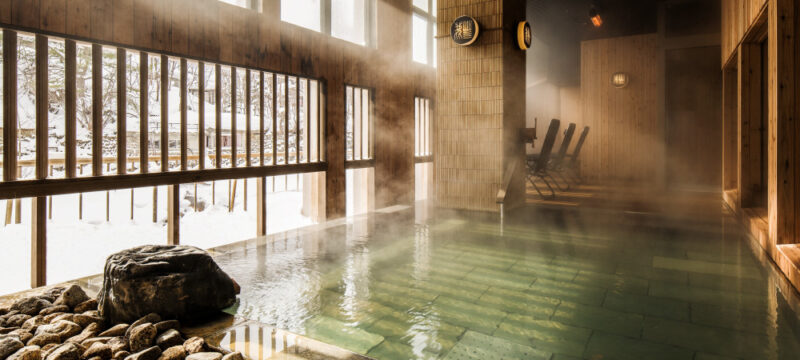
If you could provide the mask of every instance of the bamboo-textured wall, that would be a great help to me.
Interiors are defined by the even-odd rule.
[[[657,104],[658,95],[657,78],[657,36],[653,34],[587,41],[581,43],[581,88],[582,122],[591,129],[581,154],[581,174],[594,181],[607,182],[615,181],[645,183],[656,181],[663,165],[662,154],[664,134],[663,125],[659,123]],[[629,76],[629,86],[620,89],[611,85],[611,76],[616,72],[626,72]]]
[[[722,24],[721,41],[722,52],[721,53],[723,65],[727,63],[736,50],[738,45],[755,22],[766,4],[768,0],[723,0],[721,3],[722,8],[721,21]]]
[[[436,131],[435,136],[436,197],[438,206],[461,209],[497,211],[496,197],[503,180],[505,154],[521,155],[523,150],[521,146],[516,150],[508,146],[513,144],[506,140],[512,128],[516,130],[524,126],[524,52],[512,49],[512,38],[506,26],[515,25],[512,20],[514,15],[524,16],[524,2],[438,0],[437,45],[438,51]],[[470,46],[457,46],[449,37],[450,26],[457,17],[465,14],[474,17],[482,28],[478,40]],[[515,181],[516,186],[522,189],[522,181]],[[518,77],[519,81],[508,79],[513,75]],[[509,75],[503,71],[513,71]]]
[[[327,150],[328,170],[326,178],[328,216],[334,217],[345,214],[344,141],[344,84],[348,83],[376,89],[376,206],[413,202],[413,123],[414,95],[433,97],[434,69],[411,62],[411,2],[403,0],[383,0],[377,2],[377,49],[363,47],[316,32],[279,21],[279,0],[263,0],[264,9],[261,13],[213,0],[0,0],[0,25],[22,30],[42,31],[55,36],[62,35],[95,42],[233,65],[320,78],[327,81]],[[379,139],[409,139],[405,142],[386,142]]]

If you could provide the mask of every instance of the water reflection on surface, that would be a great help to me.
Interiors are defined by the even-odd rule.
[[[216,257],[221,266],[243,286],[235,314],[379,359],[472,358],[600,358],[696,359],[709,358],[795,359],[800,350],[796,329],[795,300],[786,301],[776,287],[762,261],[753,256],[748,241],[732,218],[722,214],[700,219],[586,210],[526,209],[507,216],[502,232],[496,215],[431,211],[429,218],[409,209],[375,214],[335,226],[300,231],[218,250]]]

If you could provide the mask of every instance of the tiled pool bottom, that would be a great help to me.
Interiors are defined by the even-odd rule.
[[[219,249],[215,259],[243,286],[239,303],[232,313],[379,359],[799,359],[800,343],[795,333],[797,315],[769,277],[767,268],[751,254],[750,246],[735,221],[721,214],[707,219],[670,219],[652,215],[594,211],[525,209],[516,213],[501,230],[497,219],[487,215],[458,216],[449,212],[436,212],[429,220],[415,220],[414,209],[375,215],[352,224],[287,234],[284,238],[252,241]]]

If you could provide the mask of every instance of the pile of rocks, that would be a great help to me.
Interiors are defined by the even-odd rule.
[[[204,338],[196,337],[186,339],[180,331],[180,321],[162,319],[158,314],[149,314],[129,324],[124,323],[110,324],[99,314],[97,300],[89,298],[79,286],[73,285],[67,288],[53,288],[39,295],[22,299],[16,302],[9,308],[0,308],[0,360],[190,360],[244,360],[239,352],[229,353],[205,343]]]

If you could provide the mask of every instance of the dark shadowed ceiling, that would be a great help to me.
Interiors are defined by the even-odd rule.
[[[707,33],[716,33],[720,31],[720,0],[527,0],[527,19],[530,23],[536,40],[545,42],[550,50],[550,80],[560,85],[574,85],[579,82],[580,48],[580,41],[659,32],[659,18],[664,21],[664,37],[683,36]],[[590,9],[595,6],[603,20],[603,25],[598,28],[592,25],[590,19]]]

